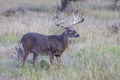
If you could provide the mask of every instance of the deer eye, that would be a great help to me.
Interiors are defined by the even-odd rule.
[[[70,30],[67,32],[71,33],[74,31]]]

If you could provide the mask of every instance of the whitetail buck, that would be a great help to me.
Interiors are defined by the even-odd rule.
[[[31,32],[24,35],[21,40],[20,43],[23,47],[25,53],[23,54],[19,48],[18,53],[18,59],[22,58],[22,66],[24,66],[26,59],[29,54],[29,53],[33,53],[33,59],[32,64],[33,62],[33,67],[37,68],[36,67],[36,63],[35,63],[38,56],[40,53],[41,55],[44,54],[49,55],[51,64],[53,64],[54,55],[57,59],[57,63],[58,62],[60,69],[61,67],[61,56],[62,54],[68,46],[69,42],[69,38],[75,38],[79,37],[79,35],[72,27],[75,25],[84,21],[84,18],[81,19],[77,19],[77,21],[75,21],[69,25],[68,26],[64,26],[62,25],[65,21],[66,23],[66,19],[59,22],[54,21],[56,22],[55,23],[56,25],[61,27],[65,29],[65,31],[60,35],[47,35],[36,33]],[[72,17],[76,18],[75,16]]]

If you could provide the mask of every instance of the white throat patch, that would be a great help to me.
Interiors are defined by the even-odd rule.
[[[69,37],[68,40],[69,43],[71,43],[71,39],[73,39]]]

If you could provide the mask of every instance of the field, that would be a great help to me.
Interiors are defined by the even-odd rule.
[[[0,13],[1,13],[9,9],[15,9],[19,7],[23,7],[25,9],[24,13],[19,12],[16,14],[9,16],[10,17],[3,15],[5,14],[0,15],[0,80],[120,80],[120,32],[118,29],[118,33],[114,32],[112,25],[116,24],[120,24],[120,2],[119,0],[118,6],[118,10],[114,10],[109,7],[113,4],[109,0],[103,1],[105,0],[101,0],[101,2],[97,1],[92,2],[92,1],[72,3],[73,6],[77,6],[78,10],[83,14],[81,16],[85,18],[84,22],[80,24],[75,26],[75,28],[80,35],[80,37],[75,39],[72,39],[72,41],[67,50],[63,53],[62,58],[63,68],[62,66],[62,71],[59,71],[56,61],[55,62],[55,70],[53,71],[51,70],[49,66],[50,66],[49,57],[47,56],[39,56],[38,61],[38,69],[36,72],[33,68],[30,62],[32,59],[32,53],[29,57],[26,62],[25,69],[20,68],[16,66],[19,62],[15,59],[17,58],[15,47],[20,40],[23,35],[28,32],[36,32],[48,35],[56,34],[58,35],[62,33],[63,29],[55,26],[53,18],[54,13],[54,9],[55,9],[57,5],[61,5],[59,0],[6,0],[0,0]],[[64,17],[67,17],[69,14],[63,12]],[[42,66],[46,66],[43,69]],[[117,26],[120,27],[120,25]]]

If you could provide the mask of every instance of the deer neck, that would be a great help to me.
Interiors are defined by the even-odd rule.
[[[61,34],[63,45],[66,49],[67,48],[69,43],[69,37],[67,33],[65,32],[63,32],[62,36]]]

